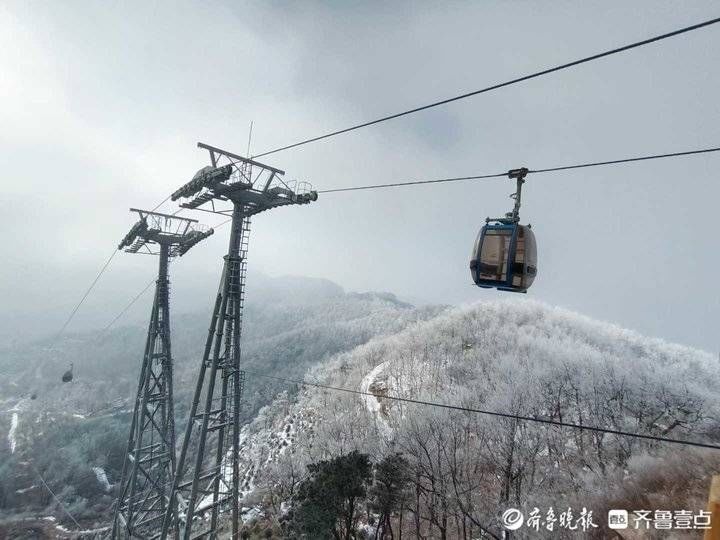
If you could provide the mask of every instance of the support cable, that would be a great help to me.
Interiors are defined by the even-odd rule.
[[[339,130],[255,155],[254,157],[260,157],[303,145],[362,128],[467,98],[572,67],[605,57],[653,43],[706,27],[720,22],[719,17],[670,32],[563,64],[477,90],[418,107]],[[71,312],[69,316],[57,334],[56,339],[63,333],[114,257],[117,251],[112,254],[79,302]],[[404,183],[407,185],[416,184],[446,182],[475,179],[480,177],[466,177],[468,178],[447,179],[431,181]],[[532,172],[548,172],[552,170],[561,170],[580,166],[531,171]],[[170,199],[169,195],[153,208],[153,212]],[[372,189],[382,187],[391,187],[395,185],[362,187],[356,189]],[[323,192],[349,191],[354,189],[347,189],[328,190]],[[496,176],[489,174],[488,178]]]
[[[360,395],[374,397],[378,399],[385,399],[441,408],[474,413],[523,421],[540,423],[581,430],[612,434],[625,437],[636,438],[661,442],[679,444],[690,446],[720,450],[720,446],[711,444],[629,432],[625,431],[565,422],[540,417],[526,416],[508,413],[472,408],[395,396],[382,395],[373,393],[333,386],[318,383],[267,375],[256,372],[246,371],[246,373],[259,377],[307,386]]]
[[[706,27],[720,22],[720,17],[713,19],[623,46],[539,71],[487,87],[390,115],[318,136],[310,138],[258,154],[252,157],[257,158],[300,146],[387,121],[453,102],[512,85],[589,62],[663,40]]]
[[[166,202],[171,199],[171,195],[169,195],[166,197],[154,207],[151,211],[152,212],[154,212],[159,208]]]
[[[330,193],[348,191],[355,191],[394,187],[439,183],[453,182],[471,180],[496,178],[503,177],[507,177],[507,172],[503,172],[503,173],[458,177],[439,179],[403,182],[382,184],[331,189],[325,190],[318,190],[318,193]]]
[[[49,486],[39,472],[29,460],[28,463],[33,470],[44,486],[52,496],[63,511],[72,521],[76,526],[78,530],[82,530],[81,526],[78,522],[63,504],[54,492]]]
[[[115,248],[112,253],[94,279],[80,300],[73,309],[58,332],[55,337],[55,341],[57,341],[63,333],[91,292],[99,280],[106,270],[117,253]]]
[[[123,317],[131,307],[146,293],[155,282],[157,278],[153,278],[112,320],[108,323],[102,331],[101,335],[106,333],[118,320]],[[229,223],[233,219],[227,219],[214,226],[213,225],[213,229],[217,229]]]
[[[561,166],[537,169],[531,169],[527,172],[536,174],[600,166],[611,165],[635,162],[667,158],[711,153],[720,151],[720,146],[703,149],[669,153],[619,159]],[[426,184],[455,182],[460,181],[495,178],[508,176],[507,172],[500,173],[439,179],[417,181],[412,181],[393,183],[360,186],[322,190],[318,190],[318,193],[330,193],[376,189]]]
[[[552,172],[575,169],[627,163],[674,157],[679,157],[717,152],[720,151],[720,147],[712,147],[710,148],[661,154],[637,157],[625,158],[607,161],[594,162],[581,164],[560,166],[548,168],[529,170],[528,173],[541,173]]]
[[[118,314],[118,315],[109,322],[101,332],[101,335],[103,335],[125,314],[144,294],[156,281],[156,278],[153,278]]]
[[[80,300],[70,313],[62,326],[55,336],[55,341],[57,341],[70,323],[97,283],[106,270],[119,250],[114,249],[112,253]],[[155,206],[150,212],[154,212],[170,199],[171,195],[169,195]],[[184,210],[182,207],[172,214],[173,216],[178,214]],[[126,307],[126,311],[138,299],[136,298]],[[106,331],[116,321],[114,320],[102,331]],[[138,297],[141,296],[150,285],[148,285]],[[123,314],[121,313],[117,318],[118,318]]]
[[[669,153],[627,158],[605,161],[594,162],[530,170],[529,173],[537,173],[535,174],[591,167],[619,164],[650,160],[693,155],[716,152],[720,151],[720,146],[703,149]],[[437,183],[444,183],[480,179],[507,177],[507,172],[501,173],[470,176],[418,181],[413,181],[341,188],[325,190],[319,190],[318,193],[328,193],[365,190]],[[105,332],[126,313],[129,309],[150,287],[154,281],[153,280],[134,298],[130,302],[102,331]],[[227,219],[212,227],[217,229],[229,223],[233,219]]]

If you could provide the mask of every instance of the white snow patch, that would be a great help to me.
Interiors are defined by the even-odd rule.
[[[94,472],[99,483],[103,486],[105,491],[108,492],[111,490],[112,486],[109,481],[106,473],[104,469],[100,467],[93,467],[92,469]]]
[[[102,532],[106,531],[110,529],[108,526],[100,528],[93,529],[77,530],[72,530],[67,528],[62,525],[56,525],[56,529],[66,534],[80,535],[93,534]]]
[[[233,469],[232,464],[232,452],[228,450],[221,464],[222,478],[219,484],[218,495],[222,496],[226,494],[231,490],[229,488],[232,484]],[[213,502],[213,494],[211,493],[201,500],[197,507],[197,511],[201,511],[211,506]],[[239,448],[244,447],[247,437],[247,428],[245,425],[241,430],[239,437]],[[240,488],[240,498],[244,497],[254,489],[254,485],[247,491]],[[212,480],[208,485],[212,485]]]
[[[382,362],[373,368],[363,379],[360,386],[360,391],[364,393],[372,393],[370,389],[376,378],[383,370],[387,364],[387,362]],[[381,411],[381,406],[377,398],[373,396],[362,395],[362,397],[369,412],[377,414]]]
[[[262,516],[264,516],[264,514],[259,508],[255,507],[249,508],[244,506],[241,510],[241,519],[243,523],[247,523],[247,522]]]
[[[22,409],[21,405],[27,400],[23,399],[25,398],[21,399],[10,409],[6,412],[20,412]]]
[[[361,538],[375,538],[376,532],[376,527],[365,523],[361,523],[358,528],[361,533]]]
[[[274,422],[272,426],[254,433],[245,425],[241,430],[239,440],[239,463],[240,499],[245,499],[256,489],[256,480],[260,472],[271,463],[276,461],[294,445],[300,432],[311,430],[314,423],[313,414],[309,409],[290,413]],[[232,452],[228,451],[222,462],[222,479],[220,483],[219,494],[224,496],[228,491],[228,486],[232,485]],[[211,493],[199,502],[198,509],[202,511],[213,503]]]
[[[16,432],[19,422],[19,417],[17,412],[14,412],[12,416],[11,425],[10,429],[8,433],[8,438],[11,454],[15,452],[17,442],[16,437]]]
[[[387,422],[382,413],[382,407],[379,399],[375,396],[361,395],[367,410],[373,415],[381,432],[385,435],[391,435],[392,429]],[[370,389],[375,385],[377,388],[377,378],[387,366],[388,361],[380,363],[376,366],[365,376],[361,382],[360,388],[360,392],[373,394],[377,392]]]
[[[84,415],[76,413],[72,414],[73,417],[81,419],[85,419],[86,417]]]

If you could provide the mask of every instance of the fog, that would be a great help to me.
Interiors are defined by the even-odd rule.
[[[352,124],[478,88],[717,16],[714,2],[448,3],[336,4],[305,3],[9,2],[0,5],[0,152],[3,255],[0,270],[0,337],[17,342],[56,332],[133,222],[129,207],[152,208],[207,163],[207,155],[195,147],[201,141],[242,154],[247,150],[249,124],[254,121],[251,155]],[[320,189],[376,183],[500,172],[522,166],[536,168],[716,146],[720,140],[719,101],[720,28],[716,25],[653,45],[429,111],[262,158]],[[539,247],[539,275],[527,298],[562,306],[664,339],[716,351],[720,304],[715,281],[720,263],[716,227],[719,154],[528,176],[520,216],[533,224]],[[249,294],[258,275],[304,275],[331,279],[349,290],[383,290],[418,303],[462,303],[504,296],[472,286],[468,268],[470,247],[485,218],[509,211],[514,187],[507,179],[322,195],[315,204],[266,212],[252,221]],[[69,332],[103,327],[154,277],[156,260],[120,252],[69,326]],[[171,265],[172,304],[178,312],[208,310],[217,284],[229,230],[220,227],[214,236]],[[151,300],[146,294],[120,322],[144,320]],[[212,226],[223,217],[187,212]],[[168,201],[160,210],[175,211]]]

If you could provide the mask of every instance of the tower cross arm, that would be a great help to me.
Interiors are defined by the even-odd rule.
[[[184,254],[193,246],[213,234],[213,230],[201,224],[195,219],[133,208],[129,210],[138,214],[139,219],[130,229],[118,246],[118,249],[131,253],[143,253],[159,255],[158,247],[168,247],[168,255],[172,257]]]
[[[211,165],[207,165],[196,172],[192,179],[177,189],[171,196],[171,200],[186,199],[180,207],[195,210],[201,210],[217,213],[227,213],[228,209],[218,209],[214,204],[218,201],[231,202],[244,208],[244,214],[250,216],[279,206],[307,204],[317,200],[317,192],[313,190],[308,182],[292,181],[283,180],[284,171],[244,156],[203,143],[198,143],[198,147],[209,150]],[[211,209],[201,208],[206,205],[211,205]]]
[[[244,157],[234,153],[200,142],[198,142],[197,146],[209,151],[212,159],[214,163],[216,160],[216,155],[226,156],[231,159],[236,160],[274,172],[275,174],[284,175],[285,171],[256,161],[250,158]]]

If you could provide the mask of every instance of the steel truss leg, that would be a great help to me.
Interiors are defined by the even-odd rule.
[[[233,538],[239,538],[239,462],[240,404],[245,373],[240,370],[240,343],[246,271],[246,260],[249,231],[249,218],[244,215],[242,206],[235,205],[228,253],[224,258],[224,267],[215,303],[186,430],[177,466],[171,497],[177,503],[176,518],[171,508],[167,509],[160,538],[166,538],[169,528],[174,521],[179,523],[182,538],[217,538],[218,518],[221,509],[231,510]],[[189,468],[191,442],[194,447],[194,469]]]
[[[121,476],[121,493],[116,506],[113,523],[112,538],[150,538],[159,528],[168,508],[170,486],[175,468],[175,448],[172,359],[171,355],[169,313],[168,246],[161,246],[158,277],[145,348],[127,448]]]

